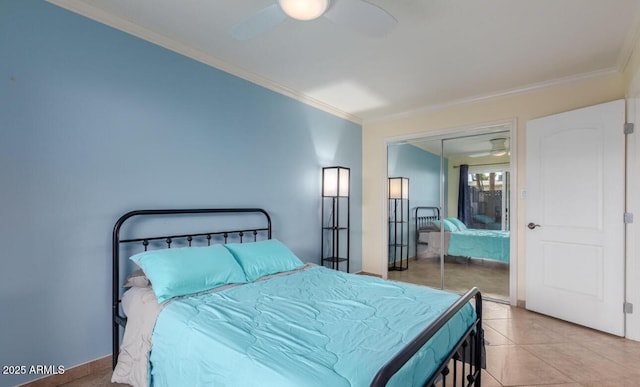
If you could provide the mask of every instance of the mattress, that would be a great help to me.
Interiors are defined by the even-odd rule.
[[[441,252],[441,236],[440,232],[426,231],[421,231],[418,236],[417,253],[417,258],[440,258]],[[444,232],[444,253],[447,254],[448,248],[450,241],[450,236],[451,232]]]
[[[294,273],[227,289],[218,292],[180,299],[167,304],[158,316],[152,336],[153,346],[150,357],[150,374],[153,386],[198,385],[237,386],[368,386],[376,372],[395,354],[458,299],[458,295],[416,285],[387,281],[373,277],[348,274],[317,266]],[[455,315],[388,384],[399,386],[422,385],[434,372],[476,318],[474,309],[468,304]],[[416,367],[416,359],[421,361],[421,367]]]

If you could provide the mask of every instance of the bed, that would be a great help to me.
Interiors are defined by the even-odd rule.
[[[484,345],[482,326],[482,296],[476,287],[462,296],[420,286],[389,281],[366,275],[349,274],[302,262],[283,244],[272,237],[270,215],[263,209],[140,210],[127,213],[116,222],[113,232],[113,294],[112,307],[113,381],[137,386],[210,385],[344,386],[481,385]],[[200,225],[207,218],[212,218],[210,231],[173,232],[169,234],[133,235],[143,229],[147,218],[183,219],[193,215]],[[236,216],[249,216],[260,225],[236,226],[239,222],[228,220]],[[125,268],[131,260],[143,269],[130,272],[124,281]],[[217,219],[224,219],[222,227],[212,227]]]
[[[510,252],[509,231],[482,229],[472,229],[468,228],[458,220],[454,218],[449,218],[441,220],[439,207],[417,207],[414,211],[415,223],[415,243],[417,256],[429,258],[439,257],[442,251],[446,255],[481,259],[508,264],[510,260],[509,254]],[[444,236],[440,235],[440,224],[444,224]]]

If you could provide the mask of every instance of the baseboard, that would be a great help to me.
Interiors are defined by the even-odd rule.
[[[112,365],[112,357],[110,355],[66,369],[61,373],[43,377],[26,383],[19,386],[32,387],[52,387],[67,383],[104,370],[110,369]]]
[[[526,309],[526,301],[524,300],[517,300],[517,307],[524,309]]]

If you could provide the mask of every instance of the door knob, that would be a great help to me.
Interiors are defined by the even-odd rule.
[[[527,226],[528,228],[533,230],[534,229],[537,227],[542,227],[538,224],[536,224],[532,222],[530,222]]]

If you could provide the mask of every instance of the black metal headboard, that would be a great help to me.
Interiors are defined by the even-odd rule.
[[[120,329],[126,325],[126,317],[120,314],[120,292],[121,288],[120,277],[120,256],[122,245],[141,244],[145,252],[152,242],[163,242],[165,248],[171,248],[172,243],[183,240],[189,248],[195,240],[204,240],[208,246],[217,239],[221,239],[222,243],[226,243],[230,237],[234,237],[242,243],[249,239],[255,242],[259,234],[266,234],[267,240],[272,238],[271,218],[265,210],[257,208],[227,208],[225,209],[172,209],[150,210],[138,210],[129,212],[120,217],[114,225],[112,243],[112,322],[113,326],[112,337],[112,356],[114,369],[116,364],[120,345]],[[252,227],[230,230],[218,229],[206,232],[188,233],[180,233],[169,235],[139,236],[127,239],[121,239],[120,232],[123,225],[131,218],[153,217],[177,215],[232,215],[235,214],[248,214],[259,215],[262,219],[260,227]]]
[[[432,206],[423,206],[414,208],[415,214],[414,218],[415,222],[415,228],[416,232],[429,226],[433,224],[434,221],[440,220],[440,208]]]

